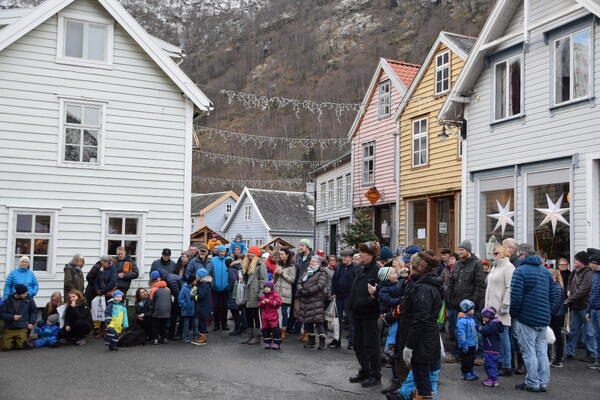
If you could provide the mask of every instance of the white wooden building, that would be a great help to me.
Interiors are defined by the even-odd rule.
[[[513,236],[520,242],[528,242],[547,253],[551,264],[561,257],[569,259],[578,251],[600,246],[600,142],[597,97],[600,93],[600,3],[596,0],[499,0],[492,11],[456,84],[440,115],[440,121],[452,122],[464,118],[467,122],[467,137],[464,143],[463,167],[462,238],[474,241],[474,249],[483,256],[491,257],[492,244]]]
[[[147,282],[147,272],[153,259],[159,258],[163,247],[170,247],[175,255],[189,244],[192,166],[192,128],[194,115],[211,109],[213,105],[177,65],[182,56],[181,50],[148,34],[116,0],[47,0],[34,9],[0,11],[0,286],[23,254],[29,256],[40,284],[40,291],[36,301],[41,307],[52,292],[63,288],[63,267],[76,252],[86,258],[84,273],[105,253],[113,254],[117,246],[125,245],[141,267],[139,284]]]
[[[303,238],[313,239],[314,213],[313,197],[307,193],[300,192],[257,189],[246,188],[242,192],[238,201],[231,214],[221,229],[222,234],[228,241],[233,242],[237,234],[241,234],[247,246],[261,246],[276,238],[280,238],[296,247]]]
[[[220,229],[231,214],[239,197],[234,191],[228,191],[227,192],[201,193],[192,194],[191,205],[191,229],[192,233],[205,226],[207,226],[215,232],[221,234]]]
[[[339,254],[343,245],[341,237],[345,230],[346,225],[350,223],[352,215],[352,207],[351,152],[337,160],[320,167],[310,173],[315,180],[317,193],[316,212],[317,235],[315,249],[323,250],[328,254]]]

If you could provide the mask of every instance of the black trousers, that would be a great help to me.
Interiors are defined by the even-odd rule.
[[[325,326],[324,323],[304,323],[304,329],[305,333],[311,334],[315,334],[315,327],[317,332],[320,335],[324,335],[326,334],[325,330]]]
[[[365,376],[379,378],[381,375],[381,357],[378,336],[379,332],[377,320],[373,320],[353,319],[354,336],[353,343],[356,356],[360,365],[360,373]]]
[[[79,319],[74,322],[70,327],[71,327],[70,331],[66,331],[66,329],[62,328],[60,335],[66,339],[69,340],[75,341],[83,339],[91,330],[92,326],[87,319]]]
[[[260,329],[260,323],[259,308],[250,308],[246,307],[246,313],[248,325],[248,328],[255,328]]]
[[[241,316],[240,311],[236,309],[237,310],[230,310],[231,313],[234,321],[234,330],[236,331],[240,331],[241,329]]]
[[[550,326],[555,336],[556,340],[554,344],[555,348],[555,360],[560,361],[564,359],[564,338],[562,333],[562,329],[564,325],[565,321],[565,316],[564,314],[561,316],[552,316]]]
[[[413,377],[415,385],[417,391],[420,396],[431,396],[433,391],[430,379],[430,372],[434,371],[432,364],[421,363],[415,362],[411,360],[411,366],[413,373]],[[474,361],[475,351],[473,351],[473,359]]]
[[[262,331],[263,337],[265,342],[267,341],[271,342],[271,334],[274,340],[275,338],[276,344],[281,338],[281,331],[279,327],[275,326],[276,327],[268,328],[263,328]]]
[[[461,364],[461,369],[462,373],[466,373],[471,372],[474,367],[474,363],[476,354],[476,347],[469,347],[467,352],[466,353],[461,350],[460,354]]]
[[[180,317],[181,311],[177,300],[173,302],[172,301],[172,305],[170,321],[168,329],[168,338],[172,340],[174,336],[181,336],[182,334],[183,323]],[[177,328],[177,332],[175,331]]]
[[[218,292],[214,291],[216,292],[212,292],[213,311],[214,321],[214,326],[216,327],[220,326],[225,327],[227,326],[227,316],[228,310],[227,306],[228,300],[228,291],[222,291]]]
[[[160,338],[165,339],[167,338],[170,322],[170,318],[152,318],[152,338],[156,340]]]
[[[136,321],[137,325],[143,329],[145,333],[146,339],[151,338],[153,337],[152,332],[152,318],[147,316],[142,320],[138,319]]]

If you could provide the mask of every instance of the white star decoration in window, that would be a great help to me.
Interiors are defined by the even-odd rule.
[[[537,226],[540,227],[550,222],[552,226],[553,234],[555,234],[556,227],[558,222],[561,222],[568,226],[570,226],[569,222],[562,215],[569,211],[569,208],[559,208],[562,203],[564,194],[562,194],[556,203],[553,203],[548,194],[546,193],[548,208],[536,208],[536,210],[546,215],[545,216],[541,223]]]
[[[498,220],[494,229],[492,233],[496,231],[500,226],[502,229],[502,237],[504,237],[505,230],[508,224],[514,227],[514,223],[513,219],[515,212],[510,210],[510,199],[508,199],[504,207],[501,204],[498,200],[496,200],[497,206],[499,212],[494,214],[490,214],[487,216]]]

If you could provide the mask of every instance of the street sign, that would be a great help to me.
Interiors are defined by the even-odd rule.
[[[366,192],[364,196],[368,199],[370,203],[374,205],[381,197],[381,193],[378,191],[376,187],[372,187]]]

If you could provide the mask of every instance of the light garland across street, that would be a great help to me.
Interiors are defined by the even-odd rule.
[[[196,133],[201,134],[209,140],[216,136],[222,138],[225,142],[229,142],[233,141],[240,144],[244,145],[251,142],[259,148],[261,148],[266,145],[271,148],[275,148],[282,145],[292,148],[300,147],[311,148],[318,146],[322,149],[332,146],[340,147],[350,143],[350,139],[346,138],[293,138],[283,137],[263,136],[230,131],[204,126],[195,126]]]
[[[252,187],[266,187],[271,188],[283,186],[289,186],[302,184],[305,181],[301,178],[280,179],[272,180],[250,179],[231,179],[211,177],[204,176],[194,177],[195,182],[206,183],[219,184],[238,185]]]
[[[312,168],[316,168],[324,164],[330,163],[333,165],[342,161],[338,160],[323,160],[319,161],[307,160],[278,160],[260,159],[230,155],[221,153],[216,153],[199,150],[195,150],[195,153],[199,154],[211,160],[217,160],[225,162],[233,161],[240,165],[243,163],[247,163],[252,164],[252,166],[258,165],[262,168],[266,168],[270,166],[275,168],[282,167],[309,166]]]

